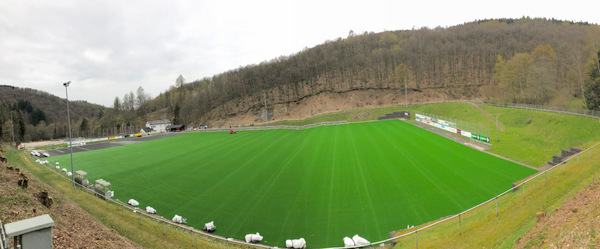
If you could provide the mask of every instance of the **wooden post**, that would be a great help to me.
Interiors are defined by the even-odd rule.
[[[523,199],[525,199],[525,191],[524,193],[525,189],[525,184],[524,182],[522,188],[523,192],[522,190],[523,195]]]

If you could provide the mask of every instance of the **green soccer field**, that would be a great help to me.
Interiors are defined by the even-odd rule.
[[[357,234],[372,242],[388,238],[389,232],[424,223],[468,209],[510,188],[512,183],[534,173],[534,170],[483,153],[401,121],[392,120],[319,127],[299,131],[293,130],[241,131],[232,136],[227,132],[193,133],[130,145],[74,154],[75,170],[86,170],[91,181],[102,178],[112,183],[116,198],[126,202],[131,198],[138,200],[142,209],[148,205],[154,207],[160,215],[170,219],[177,213],[188,219],[188,225],[200,229],[205,222],[214,221],[217,228],[216,234],[243,240],[244,234],[260,232],[264,237],[263,244],[285,247],[285,239],[305,238],[309,247],[343,246],[342,237]],[[64,165],[70,164],[69,155],[49,158]]]

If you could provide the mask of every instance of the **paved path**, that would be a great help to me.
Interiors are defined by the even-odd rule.
[[[120,139],[116,140],[112,140],[80,146],[73,146],[73,153],[83,152],[93,150],[108,148],[132,144],[154,140],[179,135],[184,133],[165,133],[156,135],[139,137]],[[50,154],[50,156],[56,156],[60,155],[69,154],[70,152],[68,147],[65,148],[55,149],[44,151],[40,151]]]

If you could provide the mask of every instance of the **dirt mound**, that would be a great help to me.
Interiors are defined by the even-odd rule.
[[[49,214],[55,222],[52,232],[53,238],[53,248],[139,248],[141,247],[121,236],[115,231],[106,227],[79,207],[72,200],[68,199],[51,187],[41,182],[28,172],[21,170],[6,163],[0,163],[0,216],[3,224],[9,223],[45,214]],[[27,188],[21,188],[17,181],[28,178]]]
[[[515,248],[596,248],[600,246],[600,208],[600,178],[596,180],[567,201],[550,215],[540,214],[537,215],[538,219],[537,224],[528,232],[521,237],[516,241]]]

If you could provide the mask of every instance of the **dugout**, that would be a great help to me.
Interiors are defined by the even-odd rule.
[[[88,177],[87,179],[87,174],[85,171],[79,170],[77,171],[75,171],[75,181],[83,186],[87,187],[89,184]]]
[[[111,186],[110,182],[108,182],[102,179],[99,179],[95,181],[94,188],[96,195],[103,199],[111,199],[114,194],[115,193],[111,190]]]

